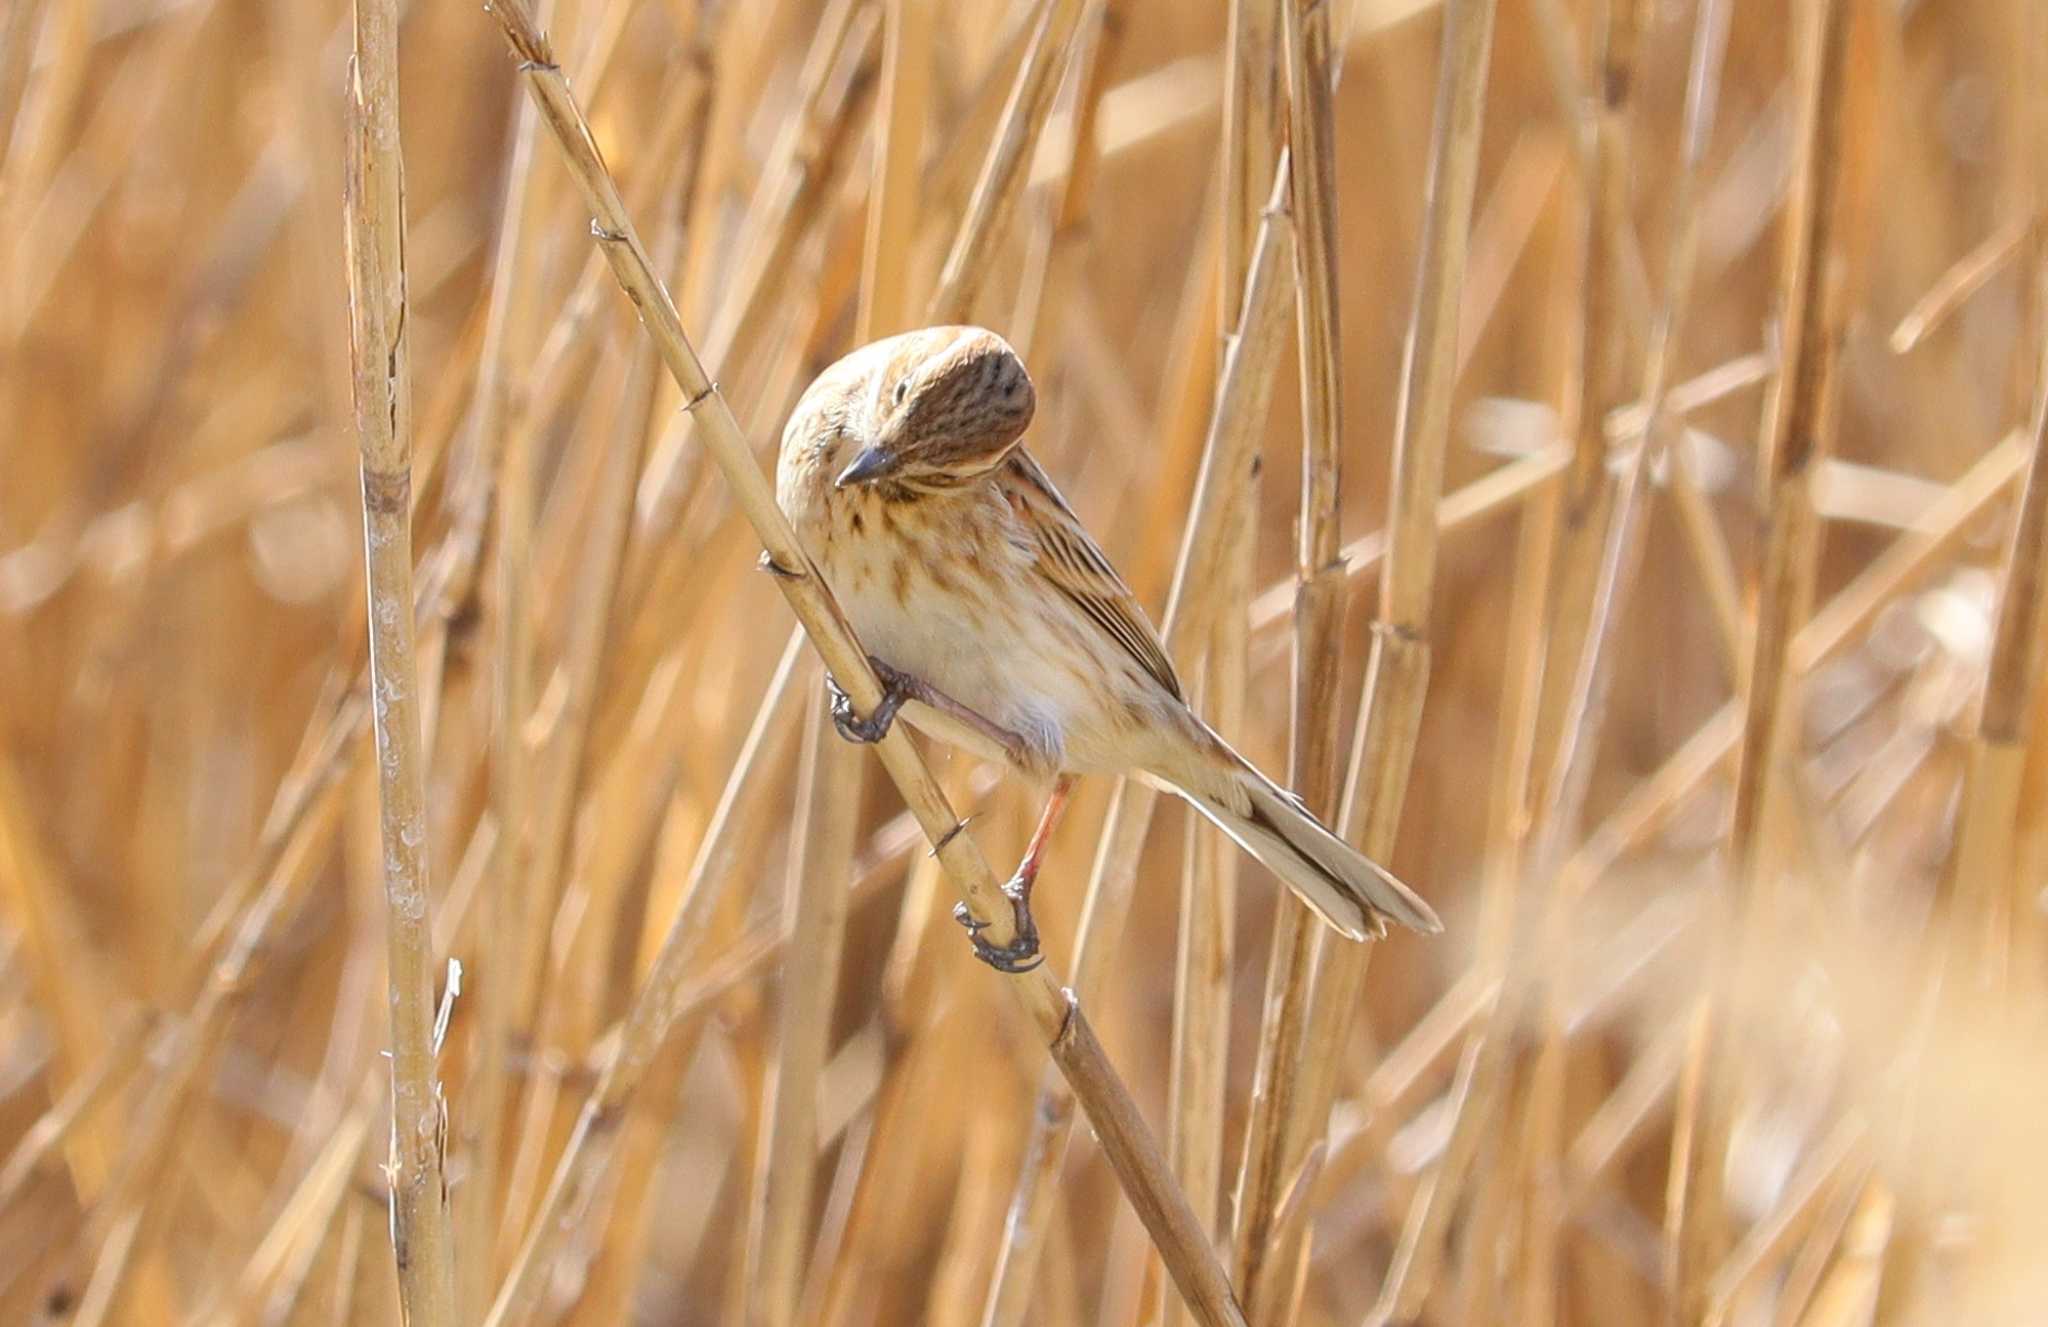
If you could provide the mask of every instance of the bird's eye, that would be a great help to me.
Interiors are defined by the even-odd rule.
[[[894,404],[900,405],[906,400],[909,389],[909,383],[907,379],[902,379],[896,384],[893,393]]]

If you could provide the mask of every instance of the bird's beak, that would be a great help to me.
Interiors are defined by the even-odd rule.
[[[860,451],[846,468],[839,473],[834,482],[836,488],[865,483],[882,477],[894,469],[894,458],[882,449],[871,446]]]

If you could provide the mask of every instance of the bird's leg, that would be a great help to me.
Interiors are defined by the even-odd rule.
[[[1040,963],[1038,935],[1030,907],[1030,895],[1052,835],[1068,803],[1074,776],[1062,774],[1056,778],[1037,827],[1013,877],[1001,889],[1013,906],[1016,936],[1008,946],[999,947],[989,944],[979,933],[987,924],[974,919],[964,903],[955,908],[955,917],[968,929],[977,957],[1004,973],[1022,973]]]
[[[1068,804],[1075,776],[1061,773],[1055,780],[1037,826],[1015,873],[1007,888],[1015,887],[1021,903],[1028,906],[1029,893],[1040,869],[1052,835]]]
[[[1011,764],[1025,770],[1033,769],[1038,757],[1028,742],[1014,731],[1004,728],[977,711],[920,680],[906,678],[908,698],[917,700],[938,713],[951,718],[971,729],[1005,752]]]
[[[873,712],[865,717],[856,715],[849,697],[828,674],[827,683],[831,696],[831,713],[836,730],[844,740],[865,744],[880,742],[887,734],[897,713],[905,702],[920,695],[920,683],[870,655],[869,662],[883,688],[883,697]]]

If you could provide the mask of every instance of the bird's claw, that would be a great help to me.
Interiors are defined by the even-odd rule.
[[[1002,894],[1012,903],[1016,936],[1007,946],[996,946],[984,939],[980,932],[990,924],[975,918],[964,902],[956,905],[953,916],[966,929],[977,957],[999,972],[1013,975],[1028,972],[1043,963],[1037,929],[1029,905],[1029,883],[1018,876],[1002,886]]]
[[[870,662],[883,686],[883,697],[872,713],[863,717],[857,714],[847,693],[828,677],[827,684],[831,694],[831,714],[836,730],[844,740],[862,744],[875,744],[887,735],[900,708],[909,697],[903,674],[871,658]]]

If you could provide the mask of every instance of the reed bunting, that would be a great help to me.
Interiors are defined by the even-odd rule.
[[[1254,768],[1189,709],[1175,669],[1131,592],[1020,440],[1033,416],[1036,391],[1018,355],[995,333],[974,327],[933,327],[871,343],[830,366],[806,391],[783,431],[777,499],[868,651],[886,691],[881,707],[862,718],[838,694],[834,719],[851,740],[879,741],[897,713],[926,735],[1011,766],[1052,791],[1008,894],[1017,912],[1018,941],[1000,949],[973,935],[980,957],[1007,972],[1034,964],[1038,943],[1028,907],[1030,889],[1076,774],[1132,775],[1183,797],[1281,879],[1331,926],[1352,939],[1384,934],[1389,920],[1426,932],[1442,929],[1429,905],[1330,831],[1295,797]]]

